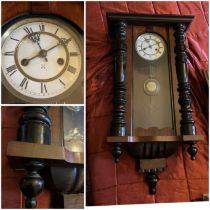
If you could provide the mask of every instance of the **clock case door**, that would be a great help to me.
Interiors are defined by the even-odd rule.
[[[12,103],[46,103],[72,103],[78,104],[83,103],[84,94],[83,93],[83,85],[79,85],[83,83],[84,68],[83,57],[84,52],[83,47],[83,32],[81,28],[75,24],[75,23],[68,19],[56,14],[50,14],[46,12],[42,13],[36,12],[32,13],[24,13],[14,17],[7,21],[2,25],[2,37],[3,37],[8,28],[22,20],[29,18],[35,18],[35,19],[39,18],[43,20],[46,18],[57,21],[62,21],[66,25],[70,25],[73,31],[77,34],[78,34],[78,38],[82,43],[81,45],[79,45],[82,54],[81,57],[82,57],[81,62],[82,62],[81,66],[82,66],[79,77],[78,78],[74,85],[72,86],[70,91],[66,91],[59,96],[58,97],[54,97],[47,99],[36,99],[30,98],[21,94],[12,88],[11,85],[5,82],[5,86],[3,83],[2,86],[2,103],[7,103],[5,104]],[[21,95],[21,98],[17,96]]]
[[[126,42],[127,48],[126,77],[127,75],[126,84],[126,111],[125,115],[126,119],[126,135],[131,136],[142,136],[142,138],[147,137],[151,141],[155,141],[152,143],[146,143],[146,147],[144,150],[145,143],[138,143],[128,144],[128,149],[133,156],[142,159],[153,159],[166,157],[172,154],[177,150],[179,143],[177,142],[160,142],[158,143],[155,140],[156,136],[166,138],[172,136],[179,136],[180,134],[179,125],[176,125],[176,122],[180,122],[180,118],[179,107],[177,106],[178,96],[177,92],[178,82],[175,74],[171,74],[176,72],[174,60],[175,60],[174,47],[170,45],[175,42],[173,34],[174,34],[174,29],[170,27],[152,26],[135,26],[130,25],[127,29],[127,38]],[[154,61],[147,61],[138,56],[135,49],[135,42],[139,35],[144,34],[145,33],[154,33],[160,35],[165,42],[165,51],[162,57]],[[159,93],[153,96],[146,94],[144,88],[144,84],[150,76],[150,71],[155,72],[154,76],[155,80],[159,81],[160,87]]]
[[[180,143],[185,141],[189,143],[188,153],[193,161],[197,152],[195,145],[196,141],[203,139],[196,135],[194,122],[192,118],[192,113],[190,92],[185,41],[185,33],[190,24],[194,16],[162,15],[153,15],[110,13],[107,16],[110,37],[114,37],[115,68],[114,75],[114,106],[111,131],[111,136],[107,138],[107,142],[114,143],[113,154],[115,162],[119,162],[122,151],[123,142],[130,154],[139,160],[139,172],[145,172],[147,181],[149,186],[149,191],[152,195],[156,193],[156,184],[159,178],[156,173],[165,169],[166,165],[166,158],[176,152]],[[158,33],[166,41],[167,55],[166,60],[157,64],[157,70],[165,66],[168,74],[163,76],[168,80],[168,89],[166,92],[167,97],[156,99],[158,103],[162,106],[162,115],[165,115],[164,108],[169,109],[168,116],[170,122],[170,126],[159,127],[158,121],[157,117],[161,118],[161,113],[150,115],[150,119],[135,117],[140,116],[138,112],[144,112],[140,109],[144,108],[146,102],[141,97],[137,98],[143,84],[142,80],[136,81],[135,71],[140,71],[149,68],[141,60],[136,58],[135,51],[135,40],[141,33]],[[149,121],[152,126],[143,126]],[[136,118],[140,126],[136,126]],[[155,105],[156,101],[152,104]]]

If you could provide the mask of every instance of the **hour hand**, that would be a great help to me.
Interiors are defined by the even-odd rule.
[[[27,31],[25,32],[29,34],[28,38],[33,42],[36,43],[41,51],[43,50],[40,44],[40,33],[38,32],[33,32],[32,28],[25,27],[24,30]],[[44,57],[45,61],[47,62],[48,61],[46,57]]]

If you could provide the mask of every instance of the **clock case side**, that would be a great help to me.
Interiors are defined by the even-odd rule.
[[[49,18],[51,19],[63,21],[66,25],[71,25],[72,29],[75,33],[79,35],[78,39],[80,40],[82,44],[79,43],[79,47],[81,51],[82,55],[81,56],[83,59],[84,55],[84,31],[76,24],[72,21],[60,15],[54,14],[55,13],[37,12],[32,12],[30,13],[24,13],[16,16],[8,20],[4,23],[3,22],[1,30],[2,28],[1,36],[3,37],[5,33],[14,23],[18,22],[27,18]],[[50,103],[57,103],[60,101],[62,102],[65,98],[72,94],[84,80],[84,60],[82,59],[81,58],[82,62],[81,66],[82,66],[80,74],[78,77],[77,81],[75,83],[71,88],[71,89],[70,93],[68,90],[59,96],[59,100],[57,97],[53,97],[49,99],[35,99],[30,98],[21,94],[21,99],[19,99],[19,92],[18,92],[11,87],[11,85],[6,83],[7,82],[2,82],[2,91],[1,89],[2,95],[1,99],[4,95],[3,91],[9,90],[11,91],[7,93],[9,96],[9,100],[11,99],[13,104],[14,103],[33,103],[37,103],[37,100],[39,101],[39,104]],[[5,79],[4,76],[1,71],[2,81],[6,80]],[[3,100],[2,103],[4,103]]]
[[[165,158],[176,152],[180,142],[185,141],[189,143],[188,153],[189,153],[192,159],[194,159],[197,152],[195,145],[196,141],[202,140],[202,136],[197,136],[195,132],[195,126],[192,117],[191,99],[189,90],[188,71],[186,50],[185,41],[185,32],[190,25],[194,16],[165,15],[155,15],[115,13],[107,13],[107,19],[110,37],[114,38],[115,44],[115,59],[114,94],[114,106],[111,132],[111,136],[107,138],[107,142],[114,143],[113,154],[115,162],[119,162],[119,159],[122,153],[122,144],[126,142],[128,151],[135,157],[140,158],[140,168],[139,172],[146,172],[147,176],[146,180],[149,185],[149,190],[151,194],[155,194],[156,192],[155,186],[159,178],[156,174],[156,172],[164,170],[166,166]],[[168,27],[168,54],[171,85],[172,114],[173,121],[174,135],[165,135],[159,136],[155,135],[147,136],[132,136],[132,70],[132,48],[133,42],[132,31],[134,26],[145,26],[146,28],[150,28],[150,26],[164,27]],[[123,88],[119,89],[119,78],[123,78]],[[112,132],[123,128],[124,133]],[[131,43],[128,48],[125,46]],[[156,158],[154,157],[154,153],[156,153]],[[116,123],[118,119],[117,128]],[[178,101],[180,105],[179,108]]]

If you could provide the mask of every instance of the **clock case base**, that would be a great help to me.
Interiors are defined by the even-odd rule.
[[[108,13],[107,18],[110,36],[114,38],[115,67],[114,74],[114,105],[112,122],[111,127],[111,136],[107,137],[107,142],[114,144],[112,153],[116,163],[120,161],[120,157],[122,154],[122,146],[126,147],[128,151],[132,156],[140,161],[140,167],[139,172],[146,172],[146,181],[149,187],[149,194],[156,194],[156,185],[159,179],[156,173],[162,171],[166,168],[166,158],[177,152],[180,143],[188,142],[189,146],[187,150],[193,161],[197,152],[196,142],[203,139],[201,136],[196,135],[196,131],[194,122],[192,118],[192,112],[190,91],[185,40],[185,34],[194,16],[166,15],[156,15],[117,13]],[[173,97],[171,98],[173,106],[173,120],[174,124],[172,133],[162,133],[158,137],[157,132],[152,132],[147,136],[132,136],[133,131],[132,124],[132,47],[132,28],[139,27],[145,27],[145,32],[153,32],[153,27],[164,27],[168,28],[169,39],[167,39],[169,46],[169,68],[173,82],[171,89]],[[158,127],[153,130],[158,132]]]

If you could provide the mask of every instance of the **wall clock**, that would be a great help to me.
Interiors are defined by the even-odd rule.
[[[74,24],[59,16],[44,14],[27,14],[14,18],[3,25],[2,30],[2,82],[7,90],[22,101],[28,103],[54,103],[59,102],[70,96],[82,83],[83,77],[83,37],[81,32]]]
[[[201,140],[201,136],[196,135],[196,129],[194,120],[192,118],[192,112],[187,60],[187,52],[185,42],[186,32],[194,16],[165,15],[128,14],[116,13],[108,13],[107,17],[110,36],[114,37],[115,43],[114,47],[115,57],[114,86],[114,104],[113,117],[111,127],[111,136],[107,137],[107,142],[114,143],[113,154],[115,162],[119,162],[122,151],[123,143],[129,153],[139,161],[139,172],[145,172],[150,194],[155,194],[158,177],[157,173],[166,169],[166,158],[173,154],[177,151],[178,147],[181,142],[186,142],[190,145],[187,150],[192,160],[194,160],[197,152],[196,141]]]

